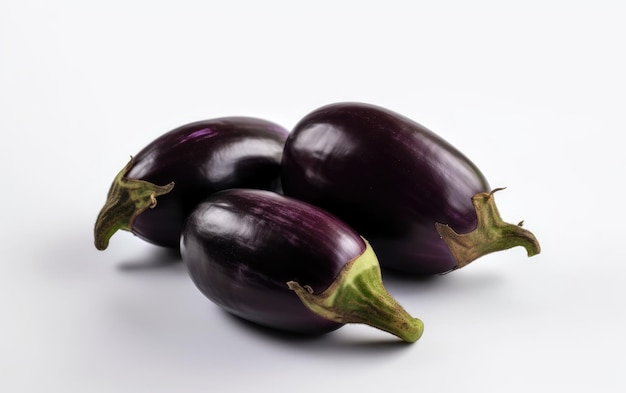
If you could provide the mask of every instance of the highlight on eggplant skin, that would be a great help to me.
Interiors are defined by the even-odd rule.
[[[540,252],[539,244],[532,233],[515,225],[504,222],[496,209],[492,190],[480,169],[455,147],[425,127],[406,117],[390,110],[370,104],[345,102],[326,105],[306,115],[290,132],[283,154],[281,178],[285,195],[303,200],[326,209],[345,221],[371,242],[383,267],[413,274],[439,274],[461,268],[482,255],[516,246],[524,246],[530,256]],[[477,217],[477,209],[482,209],[494,216]]]
[[[213,194],[198,205],[188,217],[181,236],[181,257],[194,284],[210,300],[232,314],[260,325],[280,330],[312,335],[328,333],[348,323],[364,323],[395,335],[407,342],[414,342],[421,336],[423,329],[422,321],[410,316],[384,288],[378,262],[372,249],[354,230],[331,214],[309,204],[268,191],[245,189],[230,189]]]
[[[119,230],[130,231],[142,239],[155,245],[178,249],[180,234],[185,218],[197,203],[214,192],[233,187],[245,187],[280,191],[280,165],[284,144],[289,131],[277,124],[260,118],[234,116],[199,121],[183,125],[158,137],[138,152],[118,174],[111,185],[106,201],[98,215],[94,229],[94,241],[96,248],[103,250],[107,248],[110,238]]]

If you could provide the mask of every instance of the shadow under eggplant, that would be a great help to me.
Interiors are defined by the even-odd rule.
[[[381,338],[356,334],[352,337],[345,335],[350,325],[345,325],[334,331],[322,334],[304,334],[280,330],[260,325],[222,310],[226,318],[239,329],[244,330],[246,334],[251,334],[261,339],[269,340],[277,344],[305,349],[310,353],[328,353],[361,354],[370,353],[393,352],[408,348],[416,344],[409,344],[390,334],[381,331]]]
[[[131,272],[145,271],[175,267],[174,268],[183,270],[184,268],[179,250],[161,247],[154,247],[154,248],[132,259],[125,260],[119,263],[118,268],[120,271]]]

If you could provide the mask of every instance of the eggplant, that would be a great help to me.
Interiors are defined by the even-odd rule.
[[[249,189],[231,189],[215,193],[197,205],[188,217],[181,235],[181,257],[193,282],[202,294],[226,311],[243,319],[274,329],[310,335],[320,335],[334,330],[348,323],[364,323],[395,335],[407,342],[417,341],[424,331],[422,321],[409,315],[386,290],[382,281],[381,270],[373,249],[357,232],[333,215],[317,207],[270,191]]]
[[[533,234],[517,225],[507,223],[502,220],[495,204],[494,193],[480,169],[455,147],[422,125],[396,112],[372,104],[344,102],[327,105],[311,112],[299,121],[288,137],[283,154],[281,176],[284,194],[316,205],[334,214],[349,224],[370,242],[376,251],[382,267],[417,275],[441,274],[461,268],[483,255],[517,246],[525,247],[529,257],[540,252],[539,243]]]
[[[180,240],[180,234],[186,217],[203,198],[217,191],[237,187],[255,188],[280,191],[280,166],[282,151],[288,132],[284,127],[266,120],[248,117],[223,117],[185,124],[158,137],[136,154],[118,174],[111,185],[106,201],[97,218],[94,230],[95,247],[100,250],[106,249],[112,235],[118,230],[130,231],[147,242],[160,246],[178,249]]]

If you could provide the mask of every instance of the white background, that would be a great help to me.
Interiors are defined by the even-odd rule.
[[[480,392],[555,391],[572,388],[606,392],[624,392],[626,356],[624,213],[623,200],[626,69],[624,12],[617,1],[382,1],[171,1],[110,0],[106,2],[9,0],[0,2],[0,124],[1,136],[0,256],[0,392],[128,392],[351,391]],[[260,329],[228,316],[202,296],[192,284],[178,258],[125,232],[114,235],[108,250],[99,253],[93,245],[92,226],[114,176],[132,154],[164,132],[191,121],[231,115],[261,116],[290,128],[308,112],[324,104],[344,100],[369,102],[390,108],[426,125],[467,154],[484,172],[493,187],[509,187],[496,195],[502,216],[510,222],[525,220],[525,227],[534,232],[543,246],[542,254],[528,259],[521,247],[483,257],[463,270],[425,280],[383,273],[388,289],[408,311],[425,322],[425,335],[414,345],[401,344],[392,336],[365,326],[348,326],[318,339],[300,339]]]

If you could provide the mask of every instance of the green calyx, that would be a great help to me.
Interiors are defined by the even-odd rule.
[[[341,271],[335,280],[326,290],[319,294],[314,294],[311,287],[291,281],[286,284],[294,291],[303,303],[311,310],[322,317],[341,323],[363,323],[390,333],[409,343],[415,342],[421,337],[424,328],[421,320],[413,317],[407,313],[387,291],[383,285],[379,262],[370,244],[366,241],[366,249],[362,254],[349,262]]]
[[[522,222],[516,225],[503,221],[497,209],[493,195],[504,188],[498,188],[488,193],[484,192],[474,195],[472,200],[477,216],[477,228],[467,234],[459,234],[447,225],[440,223],[435,224],[437,231],[448,247],[457,262],[456,269],[462,268],[478,258],[487,254],[508,249],[517,246],[521,246],[525,248],[529,257],[540,253],[540,244],[532,232],[522,228]]]
[[[157,197],[168,193],[174,188],[174,182],[161,186],[155,185],[146,181],[126,178],[126,175],[135,162],[132,156],[130,161],[118,174],[115,178],[108,193],[106,201],[97,218],[94,230],[94,235],[95,245],[98,250],[105,250],[108,246],[109,240],[117,230],[121,230],[132,231],[132,226],[135,219],[139,214],[149,208],[154,208],[157,203]]]

